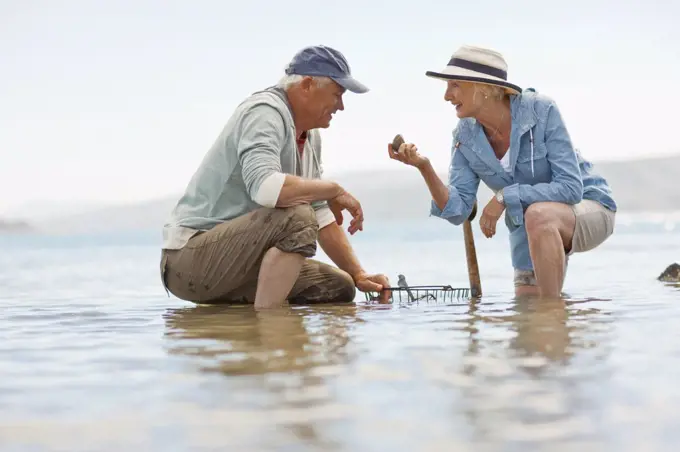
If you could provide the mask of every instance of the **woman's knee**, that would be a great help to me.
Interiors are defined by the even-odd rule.
[[[524,216],[524,221],[527,234],[530,238],[541,233],[558,231],[565,240],[572,234],[575,224],[575,217],[572,208],[567,204],[552,202],[538,202],[530,205],[527,209]]]
[[[529,206],[526,211],[524,217],[524,221],[527,234],[532,235],[530,234],[554,225],[554,215],[551,215],[551,211],[550,206],[546,205],[546,203],[534,203]]]

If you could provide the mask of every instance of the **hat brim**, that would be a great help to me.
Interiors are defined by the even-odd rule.
[[[350,76],[346,77],[331,77],[334,81],[347,90],[355,93],[360,94],[368,92],[369,88],[357,80]]]
[[[432,71],[427,71],[425,75],[429,77],[444,80],[458,80],[478,83],[502,87],[509,94],[520,94],[522,91],[521,87],[496,77],[467,69],[451,66],[447,66],[442,72]]]

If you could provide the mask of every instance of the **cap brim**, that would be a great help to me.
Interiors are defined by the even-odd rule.
[[[359,94],[368,92],[369,88],[355,79],[351,77],[342,77],[344,78],[333,77],[334,81],[347,90]]]

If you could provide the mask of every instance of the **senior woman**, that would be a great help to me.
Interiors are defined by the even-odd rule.
[[[505,223],[510,233],[510,243],[516,295],[539,295],[546,298],[560,298],[569,254],[589,251],[603,243],[613,232],[617,207],[606,180],[594,172],[592,164],[583,158],[573,146],[566,126],[554,100],[531,89],[524,90],[507,81],[507,65],[502,55],[494,50],[470,46],[463,46],[455,52],[442,72],[427,71],[425,75],[446,81],[445,99],[455,107],[459,121],[454,130],[448,185],[439,178],[428,159],[411,143],[404,143],[397,150],[388,144],[390,158],[418,168],[432,196],[431,213],[458,226],[469,216],[475,203],[480,180],[495,192],[478,219],[484,235],[489,238],[494,236],[499,218],[505,211]]]

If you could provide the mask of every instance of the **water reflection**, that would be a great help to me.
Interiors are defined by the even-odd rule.
[[[480,301],[450,305],[425,304],[408,308],[356,305],[299,307],[257,312],[250,307],[196,307],[168,310],[165,316],[167,345],[170,354],[186,358],[193,369],[197,367],[205,373],[224,375],[230,397],[222,406],[242,405],[263,421],[252,432],[272,429],[269,436],[252,439],[251,444],[261,445],[264,437],[278,446],[299,441],[325,450],[363,442],[366,421],[376,429],[376,421],[400,426],[393,439],[397,448],[431,435],[439,435],[439,441],[465,441],[480,445],[508,443],[555,444],[592,439],[595,433],[593,420],[582,417],[602,403],[594,395],[594,387],[602,394],[602,380],[607,378],[607,359],[612,331],[606,303],[597,304],[597,300],[568,300],[560,303],[526,299]],[[410,407],[423,404],[433,414],[417,416]]]
[[[510,344],[510,349],[516,352],[516,356],[525,357],[539,356],[545,359],[545,366],[531,366],[535,370],[534,375],[550,363],[566,365],[575,351],[570,347],[573,336],[583,335],[584,322],[577,323],[571,322],[572,316],[579,315],[571,312],[565,301],[547,301],[532,299],[517,299],[513,308],[514,313],[509,320],[513,323],[513,330],[517,333]],[[582,315],[597,314],[598,310],[593,310]]]
[[[592,410],[600,402],[593,399],[591,384],[596,379],[605,379],[608,372],[606,361],[612,334],[611,320],[608,312],[591,306],[580,307],[594,300],[572,300],[548,302],[535,299],[516,299],[503,310],[496,305],[470,304],[467,329],[470,335],[461,373],[467,377],[466,383],[461,385],[462,403],[468,421],[474,431],[472,435],[477,443],[493,442],[542,443],[584,442],[594,440],[597,434],[592,421],[583,417],[582,413]]]
[[[664,282],[663,285],[668,288],[680,291],[680,282]]]
[[[345,304],[302,308],[287,308],[265,311],[254,311],[251,306],[201,306],[168,310],[165,315],[166,337],[173,339],[168,352],[201,358],[201,369],[205,371],[217,371],[226,375],[254,375],[258,374],[296,372],[315,367],[346,363],[350,359],[344,348],[348,343],[347,328],[357,320],[357,306]]]
[[[332,381],[353,358],[346,347],[349,341],[348,331],[357,321],[357,306],[344,304],[308,307],[288,307],[276,310],[256,311],[250,306],[227,307],[211,306],[169,310],[165,316],[167,337],[171,339],[168,349],[170,354],[188,356],[204,372],[214,372],[230,377],[247,377],[238,388],[242,395],[241,402],[248,411],[254,411],[258,418],[265,417],[250,441],[245,443],[250,447],[263,441],[271,442],[261,446],[280,446],[301,441],[327,451],[338,445],[319,429],[329,420],[347,417],[350,413],[332,398]],[[262,434],[267,429],[274,429],[269,435]],[[242,435],[247,429],[247,423],[243,423]]]

